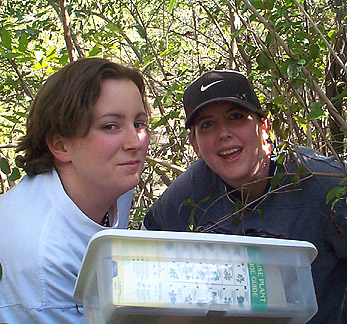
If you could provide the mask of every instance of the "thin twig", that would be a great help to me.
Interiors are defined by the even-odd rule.
[[[30,98],[34,99],[34,95],[27,84],[26,83],[23,78],[21,72],[20,72],[16,63],[12,58],[9,58],[7,59],[15,71],[20,81],[22,87],[24,91]]]
[[[0,149],[9,148],[16,148],[18,145],[14,143],[10,143],[8,144],[0,144]]]
[[[147,156],[146,159],[147,161],[157,163],[166,168],[171,170],[175,171],[175,172],[180,174],[184,172],[185,170],[184,168],[174,165],[171,164],[165,161],[155,158]]]

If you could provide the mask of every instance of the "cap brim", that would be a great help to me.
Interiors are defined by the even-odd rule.
[[[211,103],[218,102],[230,102],[247,109],[258,114],[262,117],[265,117],[266,115],[264,112],[259,109],[254,105],[244,100],[234,97],[219,97],[221,98],[216,98],[209,100],[206,101],[202,103],[194,109],[187,120],[186,119],[185,128],[187,129],[192,126],[192,124],[193,120],[200,111],[207,105]]]

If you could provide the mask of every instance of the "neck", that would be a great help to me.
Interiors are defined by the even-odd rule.
[[[268,184],[268,178],[265,178],[260,180],[256,180],[250,183],[244,185],[240,188],[239,192],[241,196],[241,201],[244,203],[250,203],[254,201],[264,195]]]
[[[243,179],[243,181],[237,185],[231,185],[231,187],[235,189],[239,196],[238,198],[242,204],[248,204],[254,201],[264,195],[268,185],[269,178],[270,158],[266,157],[260,162],[256,171],[253,176],[251,176],[247,179]]]
[[[109,192],[106,194],[102,188],[87,188],[79,183],[73,181],[69,181],[74,177],[70,177],[68,173],[66,173],[62,170],[57,169],[61,182],[66,193],[82,212],[95,222],[100,223],[107,212],[119,197],[116,193]]]

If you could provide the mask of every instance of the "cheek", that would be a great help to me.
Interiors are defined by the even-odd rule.
[[[119,150],[121,146],[121,141],[119,140],[115,140],[112,136],[108,138],[101,138],[93,142],[93,149],[95,153],[99,156],[107,156],[112,155],[117,151]]]
[[[216,139],[212,136],[199,136],[199,138],[197,137],[195,146],[196,148],[195,150],[199,158],[201,158],[208,159],[211,153],[214,153],[216,147]]]
[[[239,131],[239,137],[243,139],[244,142],[246,142],[252,146],[258,146],[261,141],[261,135],[260,131],[258,127],[253,125],[252,127],[245,128]]]
[[[199,140],[199,145],[200,149],[205,151],[209,151],[215,148],[218,141],[218,137],[213,134],[210,134],[212,135],[200,137]]]
[[[249,132],[243,136],[244,140],[244,141],[246,144],[247,152],[251,154],[255,157],[256,156],[257,156],[263,152],[263,147],[262,138],[258,131],[255,129],[249,129]]]
[[[149,144],[149,137],[147,132],[143,132],[145,133],[139,133],[138,137],[141,144],[141,151],[143,151],[147,152]]]

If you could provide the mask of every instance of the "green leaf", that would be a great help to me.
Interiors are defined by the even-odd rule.
[[[303,177],[307,176],[308,172],[307,174],[307,170],[305,166],[304,165],[300,165],[300,166],[297,170],[298,176],[299,174],[302,178]]]
[[[0,167],[1,171],[5,174],[9,174],[10,172],[10,167],[8,162],[5,158],[1,158],[0,161]]]
[[[323,109],[319,102],[316,102],[309,106],[309,109],[312,110],[308,113],[307,118],[309,120],[314,120],[319,119],[323,117],[327,117],[327,115],[325,111]]]
[[[270,182],[271,188],[272,189],[278,188],[277,187],[280,183],[283,177],[283,174],[281,173],[276,174],[273,178],[272,178]]]
[[[11,175],[9,176],[9,180],[13,181],[18,180],[21,176],[18,168],[13,168]]]
[[[231,36],[231,39],[234,39],[244,32],[245,31],[241,28],[237,29]]]
[[[146,36],[145,31],[141,25],[137,24],[136,23],[135,27],[139,35],[144,39],[146,39]]]
[[[0,28],[0,33],[2,44],[4,47],[10,50],[12,48],[11,41],[11,35],[6,29],[2,28],[1,30]]]
[[[309,48],[309,54],[312,59],[316,59],[318,56],[320,52],[319,46],[316,44],[311,44]]]
[[[261,51],[257,57],[256,60],[259,65],[259,67],[265,70],[268,70],[274,67],[274,64],[266,51]]]
[[[173,10],[176,0],[171,0],[169,6],[169,14],[171,15],[173,11]]]
[[[210,196],[207,196],[207,197],[203,199],[200,201],[199,200],[199,204],[203,203],[209,200],[210,198]]]
[[[88,53],[88,57],[92,57],[97,55],[101,52],[101,48],[97,45],[95,45]]]
[[[282,152],[278,155],[277,160],[277,165],[283,165],[283,163],[285,159],[286,155],[285,152]]]
[[[343,186],[339,186],[332,188],[328,193],[326,197],[326,203],[333,199],[337,200],[332,204],[334,204],[342,197],[346,195],[347,191],[347,187]]]
[[[267,9],[272,10],[274,7],[275,0],[264,0],[264,7]]]
[[[300,182],[300,177],[301,176],[297,175],[293,177],[291,181],[293,185],[298,185]]]
[[[273,39],[274,39],[273,35],[269,32],[266,37],[265,41],[266,45],[270,46]]]
[[[331,189],[326,196],[326,204],[330,203],[328,202],[330,201],[338,196],[338,192],[340,191],[341,187],[335,187]]]
[[[18,50],[21,52],[25,52],[27,48],[27,46],[29,42],[28,38],[26,33],[24,33],[21,37],[19,41]]]
[[[287,74],[289,78],[293,78],[297,77],[300,73],[302,69],[303,66],[305,65],[306,61],[302,59],[293,61],[292,60],[289,64],[288,68],[287,66]]]
[[[66,51],[59,59],[58,61],[61,66],[63,66],[67,64],[69,59],[68,54]]]
[[[44,61],[43,61],[36,63],[33,67],[33,68],[38,70],[41,69],[42,69],[48,66],[48,63]]]
[[[154,129],[160,126],[165,125],[166,125],[167,120],[168,119],[164,116],[160,118],[156,118],[152,121],[154,121],[152,124],[152,129]]]
[[[191,196],[187,199],[179,206],[178,215],[180,215],[181,211],[181,210],[183,207],[184,206],[193,206],[193,200],[192,202],[193,197]]]
[[[192,209],[190,215],[188,223],[188,227],[190,231],[194,231],[195,227],[195,218],[196,210],[194,209]]]
[[[333,102],[337,100],[341,99],[345,97],[347,97],[347,89],[344,89],[340,94],[336,96],[331,99]]]
[[[264,216],[264,211],[261,209],[257,209],[257,212],[261,221],[263,220]]]
[[[110,23],[109,22],[106,26],[109,30],[114,31],[119,33],[120,31],[119,27],[117,25]]]
[[[236,227],[240,225],[241,223],[240,217],[236,215],[232,216],[231,224]]]
[[[263,1],[261,0],[254,0],[253,5],[256,9],[264,9]]]
[[[7,58],[14,58],[19,57],[22,55],[19,53],[7,52],[6,54],[5,52],[3,56]]]

